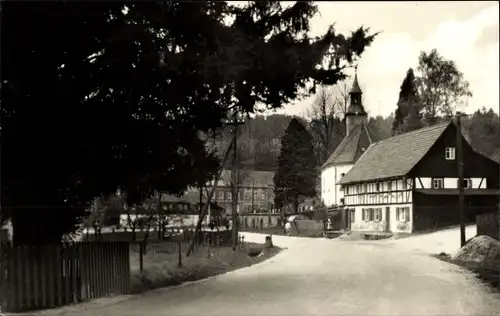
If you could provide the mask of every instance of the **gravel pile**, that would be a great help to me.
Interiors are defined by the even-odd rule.
[[[478,236],[469,240],[467,244],[458,251],[452,258],[452,259],[460,261],[473,262],[479,263],[485,266],[494,266],[500,264],[500,241],[499,241],[487,236]]]
[[[337,239],[342,240],[355,241],[362,240],[366,240],[366,234],[362,232],[348,232],[338,237]]]

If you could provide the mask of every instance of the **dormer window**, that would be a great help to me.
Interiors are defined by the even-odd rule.
[[[453,147],[446,147],[445,150],[445,159],[448,160],[455,160],[455,148]]]
[[[341,175],[339,176],[344,177],[345,175],[345,173],[341,173]]]

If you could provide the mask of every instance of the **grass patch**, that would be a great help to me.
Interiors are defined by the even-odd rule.
[[[178,267],[178,257],[176,247],[168,243],[155,244],[154,249],[148,249],[148,253],[144,255],[144,270],[141,272],[139,268],[139,255],[137,249],[131,248],[131,287],[132,293],[138,293],[153,289],[181,284],[186,282],[199,280],[245,267],[261,262],[275,255],[282,249],[277,247],[264,249],[264,244],[245,243],[240,249],[233,251],[232,247],[221,247],[217,252],[217,248],[210,248],[210,257],[208,257],[208,251],[207,247],[198,247],[195,252],[188,257],[185,256],[185,250],[182,251],[182,267]]]
[[[500,290],[500,262],[485,264],[480,262],[466,261],[456,260],[452,259],[450,255],[443,253],[437,255],[433,255],[433,257],[446,262],[454,264],[467,269],[475,274],[482,282],[495,288]]]

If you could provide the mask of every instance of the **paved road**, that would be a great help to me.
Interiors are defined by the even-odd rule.
[[[500,296],[478,282],[473,276],[457,267],[423,255],[382,243],[292,238],[273,236],[275,244],[290,247],[279,255],[258,265],[223,275],[203,282],[170,289],[163,289],[97,309],[79,310],[64,315],[96,316],[101,315],[155,315],[302,315],[494,315],[500,313]],[[246,241],[262,241],[263,235],[247,234]]]

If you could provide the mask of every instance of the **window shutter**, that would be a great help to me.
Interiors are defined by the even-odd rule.
[[[371,208],[369,213],[370,215],[370,221],[373,221],[374,219],[374,210],[375,209]]]

